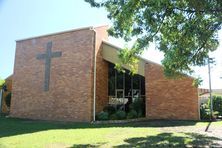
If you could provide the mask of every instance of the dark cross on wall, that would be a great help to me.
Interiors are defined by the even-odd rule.
[[[36,58],[39,60],[45,60],[45,74],[44,87],[44,91],[48,91],[49,90],[50,76],[50,75],[51,59],[56,57],[60,57],[62,56],[62,52],[52,52],[52,42],[48,42],[47,44],[46,53],[42,54],[38,54]]]

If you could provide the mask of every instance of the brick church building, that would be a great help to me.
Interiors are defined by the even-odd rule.
[[[95,114],[103,110],[104,107],[108,105],[113,98],[121,98],[126,100],[130,98],[139,97],[144,98],[145,104],[145,118],[150,119],[168,119],[191,120],[199,120],[198,93],[197,88],[192,86],[193,78],[187,76],[182,79],[177,80],[164,78],[162,66],[151,61],[141,58],[139,60],[137,74],[132,76],[128,73],[130,69],[126,66],[126,73],[121,73],[114,69],[114,64],[119,61],[118,56],[118,47],[108,42],[107,26],[100,27],[89,27],[62,32],[25,39],[16,41],[16,51],[12,90],[12,99],[11,103],[10,116],[14,117],[35,119],[50,120],[66,121],[89,122],[95,120]]]

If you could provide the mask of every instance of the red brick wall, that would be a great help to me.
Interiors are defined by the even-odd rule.
[[[78,30],[30,39],[19,41],[17,41],[16,48],[16,53],[14,70],[13,81],[13,91],[11,107],[11,116],[15,117],[36,119],[53,120],[80,121],[91,121],[92,117],[92,97],[93,93],[92,90],[93,82],[92,78],[93,72],[94,33],[91,29],[81,29],[83,30]],[[62,51],[62,56],[58,58],[52,58],[51,65],[51,73],[49,91],[43,91],[45,67],[44,60],[37,60],[35,55],[45,53],[46,49],[46,43],[52,40],[52,51]]]
[[[189,77],[183,77],[185,78],[179,80],[167,79],[164,76],[162,68],[160,65],[152,63],[148,63],[145,67],[145,74],[146,96],[146,117],[150,119],[171,119],[194,120],[198,120],[199,118],[198,105],[198,89],[192,86],[193,79]]]
[[[96,99],[96,111],[97,113],[103,110],[103,109],[108,103],[108,62],[105,61],[102,56],[102,46],[101,46],[103,38],[104,40],[108,40],[108,34],[106,30],[107,30],[108,26],[103,26],[101,27],[95,28],[96,34],[96,53],[97,57],[96,62]]]

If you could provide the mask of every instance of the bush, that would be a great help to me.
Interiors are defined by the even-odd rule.
[[[137,118],[137,112],[135,110],[131,110],[127,115],[127,119],[130,119]]]
[[[222,97],[220,96],[213,96],[213,110],[218,112],[218,115],[221,116],[222,116]],[[211,103],[210,102],[210,98],[208,101],[208,105],[209,107],[207,108],[210,108]]]
[[[116,111],[115,107],[111,106],[107,106],[103,108],[103,111],[108,113],[110,115],[115,113]]]
[[[210,119],[210,109],[209,109],[207,104],[202,104],[200,107],[200,116],[201,120],[206,120]]]
[[[208,104],[202,104],[200,107],[200,116],[201,120],[207,120],[211,119],[211,112]],[[212,115],[214,120],[215,119],[216,119],[219,113],[218,111],[214,111]]]
[[[108,120],[109,118],[108,113],[103,111],[99,113],[98,112],[97,119],[100,120]]]
[[[118,118],[115,112],[114,114],[110,115],[109,119],[112,120],[117,120]]]
[[[144,114],[142,110],[139,110],[138,115],[137,113],[138,118],[144,117],[145,116],[145,112]]]
[[[137,98],[137,100],[136,98],[132,104],[130,104],[129,108],[131,109],[129,110],[134,110],[138,113],[138,117],[143,117],[145,113],[145,103],[143,99],[141,98]]]
[[[7,94],[5,98],[5,102],[8,108],[9,106],[10,108],[11,102],[11,92]]]
[[[124,111],[118,110],[120,111],[118,111],[115,113],[117,117],[118,120],[126,119],[126,112]]]

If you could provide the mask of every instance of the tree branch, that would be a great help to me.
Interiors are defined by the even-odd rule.
[[[168,9],[166,7],[165,13],[164,13],[161,21],[158,28],[157,27],[157,31],[150,37],[152,38],[159,32],[165,19],[166,15]]]
[[[172,8],[175,9],[186,12],[191,13],[199,12],[202,13],[211,12],[209,13],[218,12],[222,12],[222,9],[219,8],[215,9],[201,10],[196,10],[188,9],[184,9],[177,7]]]

